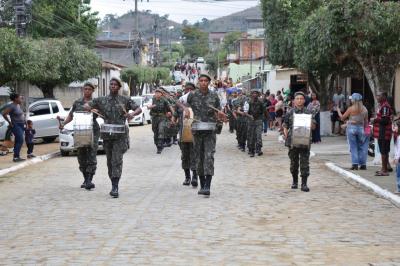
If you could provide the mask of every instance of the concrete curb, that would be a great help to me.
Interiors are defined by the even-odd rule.
[[[325,163],[326,166],[331,170],[341,175],[346,179],[353,181],[361,185],[379,196],[384,198],[390,201],[398,207],[400,207],[400,197],[385,189],[384,189],[370,181],[358,175],[357,175],[345,170],[338,166],[333,163]]]
[[[28,160],[27,160],[24,162],[8,168],[0,170],[0,176],[4,176],[5,175],[16,171],[24,168],[28,166],[43,162],[52,158],[56,157],[60,155],[60,153],[59,151],[44,155]]]

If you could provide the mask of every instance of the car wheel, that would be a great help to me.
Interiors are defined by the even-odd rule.
[[[63,156],[64,157],[69,155],[69,153],[70,152],[61,150],[60,153],[61,151],[61,156]]]
[[[44,137],[43,140],[45,143],[50,143],[54,142],[57,137]]]

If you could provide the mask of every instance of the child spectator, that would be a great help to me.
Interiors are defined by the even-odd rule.
[[[33,123],[31,120],[27,120],[27,125],[25,131],[25,141],[28,149],[27,152],[27,158],[32,158],[36,157],[33,153],[34,144],[33,139],[34,141],[34,136],[36,132],[34,128],[33,127]]]

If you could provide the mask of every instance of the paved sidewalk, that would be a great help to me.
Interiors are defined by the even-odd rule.
[[[35,145],[34,150],[34,154],[37,156],[45,155],[59,151],[59,143],[55,141],[56,142],[50,143],[44,143],[40,140],[39,139]],[[1,170],[16,166],[25,162],[16,163],[12,161],[13,157],[13,153],[11,152],[6,155],[2,156],[0,156],[0,170]],[[21,150],[21,157],[26,159],[27,152],[27,148],[25,144],[24,144]]]
[[[357,170],[359,171],[350,170],[351,164],[351,160],[350,156],[349,147],[345,136],[339,136],[335,137],[323,137],[321,144],[312,144],[312,150],[316,155],[320,159],[330,162],[334,163],[340,167],[355,174],[359,175],[368,180],[385,189],[389,190],[391,192],[396,192],[396,175],[394,170],[389,176],[382,177],[375,176],[375,172],[380,169],[380,165],[374,165],[373,161],[373,157],[368,156],[367,170]],[[394,165],[391,166],[395,169]]]

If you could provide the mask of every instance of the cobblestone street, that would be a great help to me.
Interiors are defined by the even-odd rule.
[[[323,161],[313,157],[311,162],[310,193],[290,189],[291,181],[288,164],[287,151],[277,140],[275,133],[264,138],[264,156],[252,158],[237,149],[234,135],[228,133],[226,126],[217,141],[216,172],[211,189],[211,197],[207,199],[197,195],[197,190],[182,186],[183,172],[180,168],[180,151],[177,145],[167,149],[160,155],[156,155],[150,126],[131,128],[131,147],[124,157],[124,170],[120,186],[120,199],[112,199],[108,194],[111,186],[107,176],[105,155],[98,155],[99,168],[94,179],[97,188],[89,192],[79,187],[82,182],[76,157],[60,157],[29,167],[17,173],[0,178],[0,265],[32,264],[63,265],[67,264],[92,265],[116,265],[141,264],[164,265],[387,265],[400,265],[399,245],[400,241],[400,210],[387,201],[353,186],[326,168]]]

